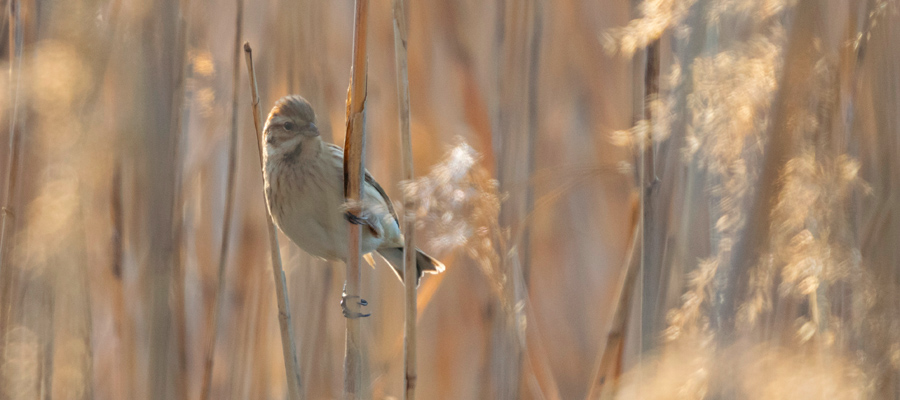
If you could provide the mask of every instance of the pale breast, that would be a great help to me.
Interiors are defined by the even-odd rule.
[[[344,217],[343,173],[341,160],[332,152],[324,152],[318,163],[307,160],[292,162],[269,160],[266,167],[266,193],[269,207],[277,225],[292,241],[309,254],[331,260],[345,260],[348,249],[348,225]],[[395,247],[402,246],[402,236],[392,210],[382,190],[367,182],[364,186],[364,204],[367,209],[365,213],[372,223],[377,224],[380,235],[376,237],[369,229],[363,229],[362,252],[368,253],[382,246]]]
[[[343,202],[342,188],[338,184],[341,178],[333,176],[333,172],[310,166],[299,168],[299,164],[287,165],[281,163],[280,169],[267,165],[267,196],[270,210],[278,226],[294,243],[311,255],[331,260],[345,259],[347,249],[347,239],[346,222],[343,218],[340,207]]]

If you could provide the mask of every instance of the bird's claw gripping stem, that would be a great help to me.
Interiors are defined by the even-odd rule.
[[[344,317],[351,319],[363,318],[372,315],[368,313],[351,312],[347,305],[347,299],[358,299],[357,304],[360,306],[367,306],[368,302],[359,296],[353,295],[348,295],[346,292],[346,283],[345,285],[345,289],[342,293],[342,299],[340,303]]]

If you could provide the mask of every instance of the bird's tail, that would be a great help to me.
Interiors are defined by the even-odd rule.
[[[419,280],[424,273],[437,274],[445,271],[445,266],[439,261],[429,256],[420,250],[416,248],[416,267],[417,271],[416,284],[418,287]],[[403,248],[398,247],[396,248],[383,248],[378,250],[379,254],[388,261],[397,276],[403,281],[404,270],[402,270],[403,262]]]

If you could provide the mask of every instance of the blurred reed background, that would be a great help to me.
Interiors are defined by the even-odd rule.
[[[367,166],[398,203],[405,191],[419,198],[420,246],[446,262],[447,273],[426,277],[419,291],[418,395],[422,399],[644,398],[651,399],[900,399],[900,51],[900,19],[896,0],[832,0],[456,1],[410,0],[409,72],[416,182],[402,185],[390,2],[377,0],[370,5]],[[223,244],[226,276],[211,382],[211,399],[285,399],[286,389],[254,133],[244,63],[234,64],[236,35],[252,42],[264,111],[285,94],[302,93],[316,108],[324,137],[343,144],[352,32],[353,1],[249,1],[238,17],[239,0],[6,0],[0,32],[0,128],[0,198],[3,202],[0,272],[0,398],[194,399],[199,398]],[[344,266],[313,259],[281,237],[305,399],[338,398],[341,392],[344,322],[338,307]],[[403,288],[385,265],[363,269],[362,293],[373,316],[362,321],[372,398],[399,398],[403,391]],[[233,112],[238,135],[233,158],[230,151]],[[236,168],[233,194],[227,190],[231,162]]]

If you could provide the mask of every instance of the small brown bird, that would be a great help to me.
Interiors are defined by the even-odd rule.
[[[265,150],[264,157],[265,168],[264,173],[266,197],[269,211],[278,227],[296,244],[309,254],[328,260],[346,260],[348,253],[348,221],[363,225],[361,248],[363,255],[376,250],[391,266],[399,278],[403,280],[403,253],[404,241],[392,203],[383,189],[366,170],[361,205],[353,208],[356,214],[347,211],[343,190],[343,151],[341,147],[322,141],[316,124],[316,116],[310,104],[302,96],[290,95],[279,100],[269,114],[264,129]],[[445,270],[444,265],[416,248],[416,285],[424,273],[436,274]]]

